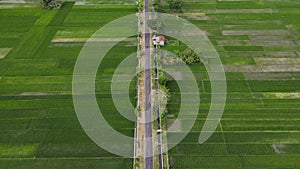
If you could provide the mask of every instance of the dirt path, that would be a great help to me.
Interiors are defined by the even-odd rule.
[[[143,112],[145,111],[144,102],[145,95],[144,92],[145,91],[144,86],[145,82],[144,73],[143,70],[140,74],[138,88],[138,102],[139,104],[140,112],[138,116],[138,124],[137,126],[139,131],[137,136],[138,144],[138,148],[137,152],[139,159],[139,167],[136,168],[142,169],[144,165],[145,165],[143,155],[144,157],[144,136],[145,138],[144,132],[145,128],[144,127],[144,121],[145,121]],[[144,63],[144,58],[142,54],[142,52],[140,52],[139,61],[140,65],[139,66],[143,68],[145,64]],[[141,51],[145,50],[143,37],[141,37],[140,40],[140,44],[137,45],[141,45],[140,50]],[[144,27],[142,23],[139,25],[142,30]]]

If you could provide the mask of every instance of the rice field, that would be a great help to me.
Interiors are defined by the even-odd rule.
[[[79,168],[132,168],[132,159],[119,157],[100,148],[85,134],[77,119],[72,100],[72,75],[75,62],[84,42],[52,42],[56,38],[65,38],[90,37],[94,32],[107,23],[122,16],[135,13],[136,6],[106,5],[94,5],[90,6],[74,5],[74,2],[65,2],[61,9],[56,9],[51,11],[43,10],[31,2],[26,5],[16,4],[12,7],[7,7],[0,5],[0,52],[1,56],[0,65],[0,168],[19,169],[24,168]],[[114,106],[110,93],[110,86],[113,73],[118,64],[128,55],[136,51],[136,45],[128,45],[128,41],[118,44],[108,53],[98,71],[96,83],[96,92],[98,101],[104,115],[115,129],[128,136],[133,136],[134,123],[126,119],[119,114]],[[135,85],[133,82],[130,90],[133,103],[135,95]]]
[[[227,82],[227,101],[222,120],[216,131],[208,141],[203,144],[198,144],[198,138],[210,106],[211,89],[208,75],[203,64],[189,65],[197,80],[201,97],[200,109],[197,120],[191,131],[182,142],[169,151],[170,168],[191,169],[267,169],[300,168],[300,60],[300,2],[293,0],[200,0],[184,0],[183,12],[177,15],[188,20],[205,32],[218,52],[226,72]],[[0,3],[0,168],[18,169],[61,168],[109,168],[115,169],[133,168],[132,159],[116,156],[98,147],[84,132],[77,119],[72,100],[72,75],[76,59],[87,38],[104,25],[115,19],[136,12],[135,2],[130,0],[97,1],[92,0],[85,2],[66,2],[60,10],[43,11],[36,3]],[[125,57],[136,51],[136,38],[130,38],[119,43],[108,53],[98,71],[96,82],[96,92],[99,106],[105,117],[116,130],[129,136],[133,136],[134,123],[121,116],[114,106],[110,93],[111,78],[116,67]],[[170,80],[166,83],[172,95],[168,105],[168,123],[173,121],[180,108],[180,91],[175,81]],[[180,42],[162,48],[170,51],[183,50],[187,47]],[[132,103],[136,98],[135,80],[130,87]],[[189,120],[188,114],[185,120]],[[171,137],[173,133],[167,133]]]
[[[229,1],[201,1],[185,0],[183,7],[184,13],[178,14],[196,25],[206,33],[218,52],[223,63],[227,79],[227,100],[223,117],[216,131],[209,140],[202,144],[198,144],[198,138],[208,112],[210,104],[210,85],[208,76],[202,63],[190,65],[198,81],[200,96],[200,108],[197,120],[188,136],[169,152],[170,168],[189,168],[248,169],[267,168],[271,169],[292,168],[300,168],[299,160],[300,134],[299,130],[300,122],[300,101],[298,96],[300,91],[299,66],[299,46],[297,42],[300,37],[299,27],[300,5],[299,1],[273,1],[269,0]],[[171,92],[171,97],[168,107],[170,123],[176,116],[180,107],[180,92],[175,81],[169,80],[167,84]],[[165,49],[172,51],[177,50],[177,45]],[[168,133],[170,138],[173,133]],[[187,115],[186,120],[190,119]]]

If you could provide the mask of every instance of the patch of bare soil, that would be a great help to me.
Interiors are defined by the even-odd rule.
[[[206,16],[206,14],[202,12],[200,12],[196,13],[198,12],[190,13],[186,12],[188,13],[179,13],[176,15],[183,16],[187,16],[187,17],[191,16],[195,16],[199,17]]]
[[[26,3],[26,1],[24,0],[1,0],[0,3]]]
[[[0,9],[6,9],[15,8],[19,6],[12,4],[1,4],[0,7]]]
[[[188,16],[188,18],[195,20],[216,20],[216,17],[206,16]]]
[[[278,41],[285,40],[289,40],[289,37],[287,36],[271,35],[272,36],[260,35],[252,35],[248,37],[253,41]]]
[[[55,38],[51,41],[54,42],[86,42],[88,40],[91,42],[118,42],[123,40],[123,38]]]
[[[286,79],[293,79],[295,77],[295,73],[287,72],[280,73],[276,72],[277,73],[273,72],[273,73],[271,72],[267,73],[269,72],[256,73],[246,72],[245,71],[244,76],[247,80],[268,80],[281,79],[279,80]]]
[[[296,52],[292,51],[270,51],[266,52],[260,51],[242,51],[244,52],[237,51],[239,52],[233,51],[229,51],[227,52],[228,56],[232,56],[245,57],[262,57],[267,58],[265,57],[278,58],[276,57],[280,58],[287,57],[287,58],[294,57],[298,57]]]
[[[300,65],[292,65],[294,66],[288,65],[263,65],[262,67],[262,71],[265,72],[300,72]]]
[[[299,47],[300,43],[300,40],[296,41],[295,40],[296,45],[298,45]]]
[[[254,58],[256,63],[258,64],[267,65],[295,65],[300,64],[300,58]]]
[[[181,121],[177,120],[168,120],[167,125],[168,129],[167,127],[167,130],[173,132],[182,130],[181,129]]]
[[[0,59],[2,59],[10,52],[12,48],[0,48]]]
[[[145,123],[145,118],[144,114],[145,110],[145,100],[144,102],[145,94],[145,78],[143,70],[140,74],[138,88],[138,101],[140,110],[140,114],[138,115],[138,119],[137,124],[138,122],[137,129],[138,127],[137,139],[138,141],[137,154],[140,158],[139,164],[141,166],[136,168],[140,169],[144,167],[144,141],[145,133],[144,135],[145,128],[144,121]],[[140,50],[142,51],[145,49],[144,44],[144,38],[140,38],[140,42],[141,46]],[[144,68],[144,57],[141,55],[139,59],[140,66]],[[142,23],[139,28],[144,29],[144,25]]]
[[[238,66],[228,65],[224,65],[224,70],[227,72],[262,72],[262,70],[260,66],[252,65],[246,65]]]
[[[272,36],[284,36],[284,35],[286,36],[290,33],[286,30],[224,30],[223,32],[222,30],[222,35],[259,35],[266,36],[266,35],[270,36],[274,35]]]
[[[269,57],[297,57],[297,54],[293,51],[276,51],[274,52],[264,52],[264,56]]]
[[[57,43],[53,43],[49,45],[49,48],[58,47],[73,47],[80,46],[83,44],[79,43],[74,43],[70,42],[70,43],[63,42],[59,42]]]
[[[250,45],[250,41],[248,40],[218,40],[217,42],[219,46],[243,46]]]
[[[281,149],[285,147],[285,145],[281,144],[272,144],[272,147],[275,152],[275,153],[280,154],[284,154],[285,152]]]
[[[218,9],[217,8],[216,13],[278,13],[278,10],[272,9]]]
[[[36,92],[22,92],[24,93],[20,93],[20,96],[41,96],[50,95],[50,93]]]
[[[61,30],[57,31],[58,36],[59,35],[72,34],[91,34],[94,32],[92,31],[81,30],[77,31],[72,31]]]
[[[254,40],[256,41],[251,41],[251,44],[257,46],[274,46],[289,47],[296,46],[294,42],[289,40],[281,40],[279,41],[275,40]]]
[[[300,99],[300,93],[291,93],[277,92],[269,93],[271,92],[267,92],[262,94],[267,98],[269,98],[274,99],[272,98],[281,99]]]
[[[183,80],[183,77],[182,72],[172,72],[170,73],[173,78],[177,80]]]

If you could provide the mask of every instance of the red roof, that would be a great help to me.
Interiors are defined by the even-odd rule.
[[[159,41],[165,41],[165,37],[163,36],[159,36]]]

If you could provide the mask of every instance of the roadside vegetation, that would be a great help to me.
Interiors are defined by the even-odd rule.
[[[44,9],[48,9],[51,10],[55,8],[60,8],[62,4],[62,2],[55,0],[42,0],[42,2],[41,3]]]
[[[166,13],[170,12],[174,13],[172,12],[177,12],[182,13],[183,11],[184,2],[181,0],[153,0],[153,5],[155,9],[155,11],[160,12]]]

